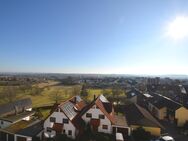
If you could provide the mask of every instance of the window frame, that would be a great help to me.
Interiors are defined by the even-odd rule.
[[[63,119],[63,124],[69,124],[69,120],[65,118],[63,118]],[[66,122],[64,122],[64,121],[68,121]]]
[[[50,123],[51,122],[55,123],[56,122],[56,118],[54,117],[50,117],[49,121],[50,119]],[[52,120],[53,119],[55,120]]]
[[[86,113],[86,117],[88,118],[92,118],[92,113]]]
[[[102,129],[106,129],[107,130],[108,129],[108,125],[102,125]]]
[[[71,136],[72,136],[72,130],[68,130],[68,135]]]
[[[101,114],[99,114],[99,119],[105,119],[105,115]]]

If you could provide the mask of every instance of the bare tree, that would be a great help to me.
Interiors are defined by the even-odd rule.
[[[103,89],[102,92],[102,93],[104,96],[108,96],[110,93],[107,89]]]
[[[4,94],[4,99],[5,99],[9,102],[13,102],[16,98],[17,88],[12,86],[8,86],[4,88],[3,93],[4,93],[3,96]]]
[[[81,86],[74,86],[72,89],[72,94],[73,96],[80,95],[81,88],[79,87]]]
[[[112,90],[112,92],[113,97],[116,101],[118,105],[120,99],[119,96],[123,93],[122,89],[116,86],[116,88],[115,86]]]
[[[63,98],[58,88],[56,91],[52,92],[52,95],[51,93],[50,97],[55,103],[59,103]]]

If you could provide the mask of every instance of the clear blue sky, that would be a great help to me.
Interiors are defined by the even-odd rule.
[[[186,19],[188,15],[188,0],[11,0],[0,0],[0,72],[38,72],[83,73],[111,73],[146,74],[188,74],[188,35],[181,39],[175,40],[166,35],[166,30],[170,23],[179,16],[184,16]]]

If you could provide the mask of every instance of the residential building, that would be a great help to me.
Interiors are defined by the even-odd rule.
[[[167,120],[171,122],[176,124],[176,125],[180,127],[184,125],[188,120],[188,116],[184,116],[188,114],[188,109],[181,104],[176,102],[171,99],[156,93],[152,95],[154,97],[149,100],[148,109],[152,114],[160,120]]]
[[[5,128],[12,124],[22,120],[30,120],[30,117],[35,113],[32,110],[32,104],[31,99],[27,98],[28,99],[22,99],[11,103],[5,104],[0,106],[0,128]]]
[[[38,139],[41,140],[42,138],[43,125],[43,121],[36,119],[31,119],[33,120],[25,121],[23,120],[16,123],[12,124],[6,128],[0,129],[0,140],[3,141],[30,141]]]
[[[62,103],[57,105],[52,111],[50,115],[48,116],[44,122],[44,136],[47,138],[52,138],[56,136],[58,134],[65,134],[69,137],[73,139],[77,138],[84,133],[84,128],[88,125],[90,126],[93,132],[100,132],[110,134],[122,133],[125,138],[129,135],[130,135],[130,129],[127,125],[125,121],[125,118],[119,115],[115,115],[113,105],[102,95],[101,95],[96,98],[95,96],[91,103],[86,105],[84,101],[78,96],[73,97],[70,99]]]
[[[83,127],[84,121],[78,116],[79,114],[83,109],[86,105],[84,101],[78,96],[76,96],[56,106],[51,113],[46,119],[44,122],[44,134],[46,138],[51,138],[57,135],[58,134],[65,134],[69,137],[73,139],[74,139],[83,131]]]
[[[138,95],[142,94],[137,90],[134,88],[132,88],[132,89],[126,92],[127,98],[129,100],[134,103],[137,103],[137,99]]]
[[[116,115],[114,112],[114,109],[113,104],[108,101],[107,98],[102,95],[100,95],[96,99],[94,95],[94,100],[88,105],[86,107],[82,113],[81,116],[84,121],[91,126],[92,130],[96,132],[106,133],[111,134],[122,133],[125,140],[130,134],[130,129],[127,124],[125,119],[126,118],[120,115]]]
[[[113,105],[102,95],[101,94],[98,98],[94,98],[94,99],[91,104],[88,105],[86,111],[85,109],[83,116],[82,114],[82,118],[86,123],[91,125],[92,129],[98,132],[100,132],[112,134],[112,125],[115,124],[114,111]]]
[[[23,99],[11,103],[0,106],[0,140],[3,141],[32,141],[32,140],[37,138],[41,139],[42,135],[43,125],[42,127],[43,122],[33,115],[36,113],[33,111],[32,110],[32,104],[31,99]]]
[[[128,124],[132,131],[138,128],[138,127],[142,127],[147,131],[151,133],[152,135],[156,136],[160,136],[161,134],[161,130],[165,128],[164,127],[146,110],[140,106],[136,104],[130,104],[125,106],[125,117]]]

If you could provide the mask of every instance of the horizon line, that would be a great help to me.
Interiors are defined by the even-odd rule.
[[[67,72],[26,72],[28,71],[22,72],[21,71],[15,72],[17,71],[13,72],[5,71],[0,71],[0,74],[4,73],[7,74],[5,73],[9,74],[13,73],[22,74],[71,74],[76,75],[74,74],[83,75],[130,75],[145,76],[173,76],[177,75],[179,76],[183,75],[184,76],[188,76],[188,74],[176,74],[172,73],[166,74],[141,74],[137,73],[139,74],[131,73],[91,73],[87,72],[89,73],[82,72],[84,73],[78,72],[69,72],[71,73]]]

